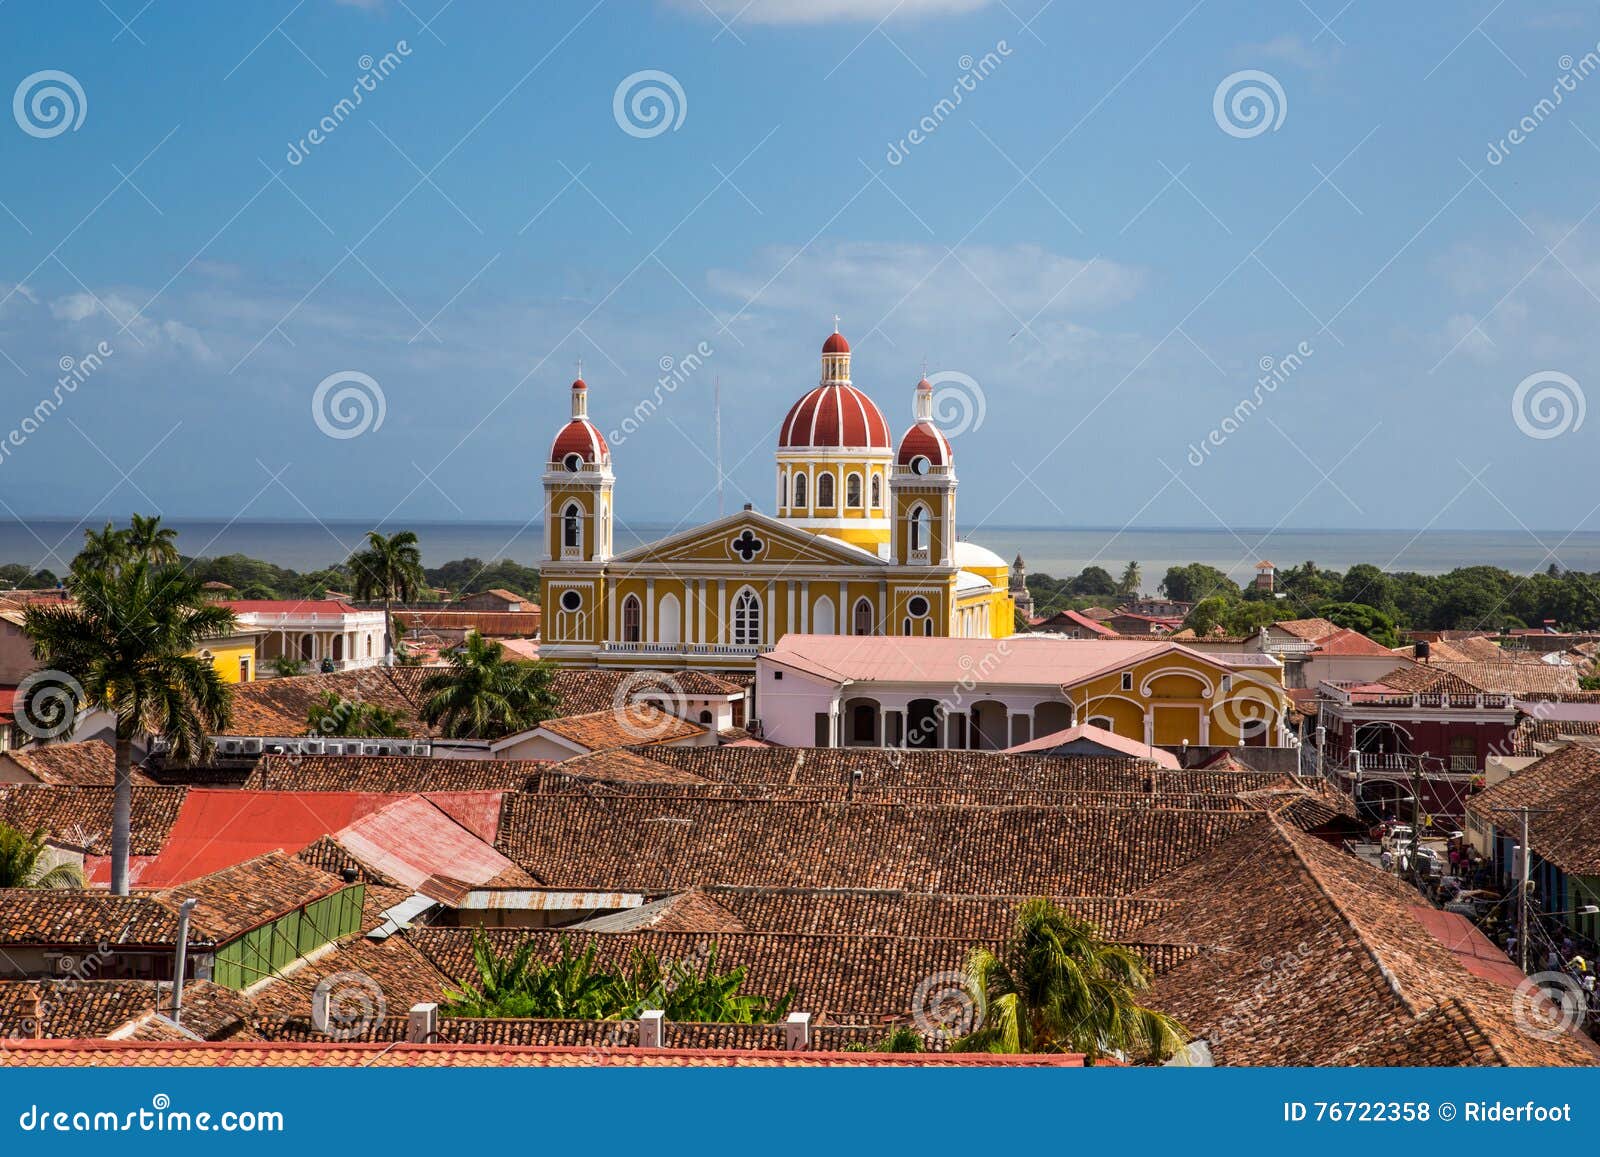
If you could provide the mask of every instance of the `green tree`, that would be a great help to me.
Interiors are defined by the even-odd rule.
[[[1137,598],[1141,592],[1142,578],[1140,567],[1137,561],[1132,561],[1127,564],[1118,585],[1118,593],[1128,598]]]
[[[407,733],[401,715],[378,704],[345,699],[333,691],[327,691],[309,708],[306,735],[328,737],[365,738],[395,737]]]
[[[1195,563],[1184,566],[1174,566],[1169,568],[1160,585],[1160,590],[1170,599],[1185,602],[1196,602],[1215,595],[1229,597],[1237,595],[1239,588],[1227,575],[1217,568],[1206,564]]]
[[[304,661],[296,657],[288,655],[280,655],[269,661],[271,667],[277,677],[291,677],[298,676],[304,673],[305,667]]]
[[[1212,634],[1218,626],[1222,626],[1230,608],[1230,601],[1219,595],[1202,598],[1194,606],[1184,620],[1184,627],[1193,630],[1196,635],[1203,637]]]
[[[60,862],[46,868],[47,834],[43,827],[29,833],[0,821],[0,888],[34,888],[53,889],[82,888],[86,886],[82,871],[72,862]]]
[[[1118,592],[1118,584],[1111,574],[1104,568],[1097,565],[1091,565],[1085,567],[1072,582],[1072,593],[1080,596],[1099,597],[1114,597]]]
[[[168,527],[161,527],[161,515],[143,516],[135,513],[131,515],[129,528],[123,532],[122,546],[127,557],[141,559],[159,566],[173,565],[179,562],[180,558],[176,545],[177,531]]]
[[[966,978],[977,1000],[977,1028],[953,1044],[955,1051],[1015,1054],[1071,1052],[1084,1053],[1091,1061],[1113,1054],[1137,1061],[1166,1059],[1186,1044],[1188,1034],[1171,1016],[1140,1004],[1137,997],[1151,985],[1148,967],[1137,953],[1106,941],[1096,926],[1071,914],[1043,897],[1026,901],[1017,911],[1012,931],[997,953],[983,946],[972,950],[965,965]]]
[[[119,567],[127,556],[126,532],[115,527],[114,523],[108,521],[103,530],[97,532],[91,528],[85,529],[83,546],[70,565],[73,577],[81,573],[93,573]]]
[[[426,698],[421,711],[422,718],[450,739],[495,739],[530,728],[555,715],[559,704],[552,687],[551,669],[546,664],[509,661],[501,644],[474,633],[468,635],[463,646],[450,655],[448,668],[426,676],[419,689]]]
[[[417,535],[411,531],[401,531],[387,537],[375,530],[368,533],[366,547],[352,555],[347,563],[353,582],[355,597],[365,600],[382,599],[385,617],[384,664],[393,667],[395,646],[392,604],[393,600],[410,601],[425,584]]]
[[[1389,648],[1401,645],[1393,618],[1374,607],[1358,603],[1326,603],[1317,608],[1317,614],[1342,627],[1354,630]]]
[[[926,1046],[922,1034],[913,1027],[906,1025],[895,1025],[882,1038],[871,1044],[856,1044],[846,1045],[844,1052],[871,1052],[893,1054],[914,1054],[926,1052]]]
[[[195,654],[207,639],[226,635],[237,629],[233,612],[208,598],[200,579],[176,567],[156,567],[142,559],[80,572],[75,577],[72,605],[30,605],[24,612],[23,630],[31,638],[34,657],[77,683],[84,695],[79,709],[100,709],[115,718],[115,766],[111,889],[116,894],[127,894],[131,819],[131,751],[136,738],[163,737],[173,760],[184,763],[206,749],[209,735],[222,729],[229,719],[232,693],[213,665]]]

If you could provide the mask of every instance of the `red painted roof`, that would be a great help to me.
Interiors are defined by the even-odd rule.
[[[608,446],[600,431],[587,419],[574,418],[559,432],[553,443],[549,458],[549,462],[560,462],[570,454],[578,454],[584,462],[597,463],[608,455]]]
[[[230,600],[222,604],[239,614],[253,613],[298,615],[315,613],[320,614],[359,614],[359,609],[344,601],[327,599],[318,600],[302,599],[298,600]]]
[[[930,422],[919,422],[907,430],[900,443],[897,460],[900,465],[908,465],[918,456],[926,457],[935,466],[947,466],[951,464],[952,457],[950,445],[942,432]]]
[[[434,877],[446,877],[470,885],[483,886],[505,873],[518,871],[516,865],[425,797],[416,794],[398,799],[333,834],[336,841],[364,864],[416,891]],[[498,811],[499,793],[492,793]]]
[[[849,385],[828,384],[817,386],[796,402],[787,415],[780,433],[779,448],[864,448],[888,450],[891,446],[888,424],[876,404],[862,392]]]
[[[1344,629],[1334,634],[1326,636],[1317,643],[1316,652],[1333,655],[1364,655],[1392,657],[1393,653],[1387,648],[1352,629]]]
[[[822,353],[850,353],[850,347],[848,342],[841,333],[836,331],[825,340]]]
[[[17,687],[0,688],[0,722],[14,722],[14,703]]]

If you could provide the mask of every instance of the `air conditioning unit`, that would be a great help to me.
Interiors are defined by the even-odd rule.
[[[236,739],[223,739],[217,746],[220,753],[227,755],[236,755],[241,753],[243,749],[243,741]]]
[[[382,745],[377,743],[366,743],[360,745],[357,753],[366,756],[373,756],[387,754]]]
[[[301,754],[312,755],[319,755],[324,753],[324,741],[320,739],[305,739],[299,741],[297,746]]]
[[[258,739],[247,739],[240,741],[241,745],[240,750],[245,754],[260,754],[263,749],[263,740]]]
[[[408,756],[425,757],[430,755],[430,745],[421,743],[403,743],[398,745],[397,750],[399,754]]]

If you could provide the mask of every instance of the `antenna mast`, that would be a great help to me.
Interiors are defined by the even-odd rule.
[[[724,515],[724,495],[722,445],[722,429],[720,403],[720,374],[714,378],[714,434],[716,481],[718,504],[718,518]]]

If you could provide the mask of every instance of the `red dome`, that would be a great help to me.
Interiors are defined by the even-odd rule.
[[[573,419],[559,432],[553,443],[549,458],[549,462],[562,462],[568,455],[578,454],[584,463],[600,463],[608,454],[608,447],[599,430],[586,419]]]
[[[822,349],[824,354],[838,354],[851,352],[849,344],[842,334],[836,331],[828,337]]]
[[[840,448],[889,450],[891,445],[889,428],[880,410],[865,394],[849,385],[830,384],[817,386],[794,404],[782,425],[779,442],[779,449]],[[844,343],[838,334],[834,338]]]
[[[926,457],[933,466],[950,466],[952,459],[950,444],[942,432],[930,422],[918,422],[909,429],[901,439],[897,455],[897,464],[908,467],[914,459],[920,456]]]

